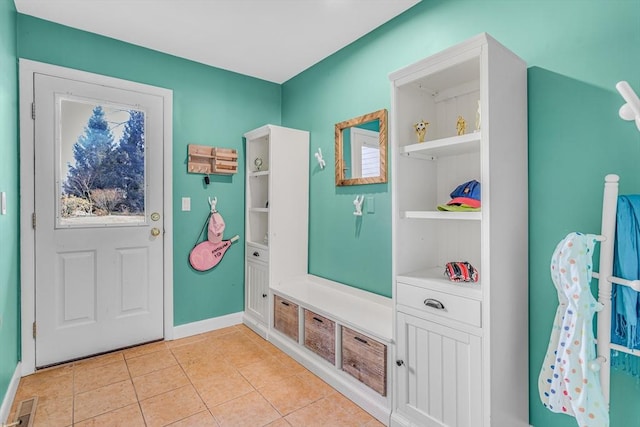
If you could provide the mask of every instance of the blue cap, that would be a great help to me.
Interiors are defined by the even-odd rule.
[[[450,194],[451,200],[445,205],[438,205],[437,208],[442,211],[479,211],[481,206],[481,186],[479,182],[475,180],[471,180],[460,185],[453,190]]]

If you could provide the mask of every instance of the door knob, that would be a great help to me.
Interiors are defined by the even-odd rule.
[[[151,229],[151,235],[155,237],[159,236],[160,235],[160,231],[159,229],[154,227],[154,228]]]

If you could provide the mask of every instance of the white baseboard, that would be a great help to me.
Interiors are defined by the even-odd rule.
[[[0,407],[0,423],[6,423],[9,416],[12,405],[16,394],[21,376],[21,362],[18,362],[15,369],[14,374],[10,382],[2,403]]]
[[[177,326],[174,327],[173,332],[173,339],[179,339],[231,326],[237,325],[242,323],[243,312],[239,312],[230,314]]]
[[[266,340],[268,339],[268,326],[252,317],[248,312],[245,312],[243,316],[243,323],[252,330]]]

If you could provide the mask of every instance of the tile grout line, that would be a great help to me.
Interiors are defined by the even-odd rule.
[[[75,426],[75,414],[76,392],[75,388],[76,368],[76,363],[72,363],[72,394],[71,415],[71,427]]]
[[[193,383],[191,379],[187,373],[179,358],[173,353],[173,348],[169,348],[170,351],[175,360],[187,379],[189,383],[193,388],[206,409],[219,427],[220,424],[215,416],[211,411],[209,407],[204,400],[201,395],[197,387]],[[189,418],[186,417],[182,419]],[[190,344],[185,344],[188,345]],[[194,415],[196,414],[191,414]]]
[[[129,368],[129,365],[125,356],[124,351],[122,354],[129,377],[129,381],[130,380],[136,397],[136,401],[145,426],[148,426],[147,421],[143,410],[141,404],[135,384],[133,381],[133,377]]]

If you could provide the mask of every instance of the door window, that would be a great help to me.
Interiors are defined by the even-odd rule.
[[[145,112],[128,106],[93,102],[89,100],[65,95],[57,95],[55,121],[57,125],[56,156],[59,160],[56,169],[56,187],[58,204],[56,228],[80,227],[140,225],[146,223],[145,210]]]

